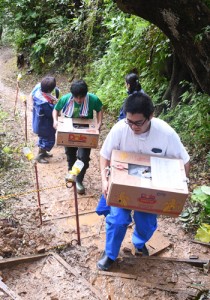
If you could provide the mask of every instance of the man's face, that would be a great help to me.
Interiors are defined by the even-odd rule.
[[[135,134],[141,134],[149,130],[150,126],[150,121],[152,117],[152,115],[149,119],[145,118],[143,114],[138,114],[140,113],[134,114],[128,113],[127,112],[126,117],[125,121],[127,125],[128,124]]]
[[[74,97],[74,101],[78,103],[78,104],[82,104],[84,101],[86,97],[87,96],[77,96],[79,97]]]

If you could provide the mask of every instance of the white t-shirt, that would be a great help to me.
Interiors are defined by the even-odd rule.
[[[152,155],[165,156],[169,158],[175,158],[182,159],[185,165],[189,160],[190,158],[178,135],[173,128],[164,121],[160,119],[156,118],[152,118],[151,123],[150,130],[147,132],[139,135],[134,133],[132,129],[125,122],[125,118],[116,123],[110,131],[105,140],[102,147],[100,152],[101,156],[108,160],[112,159],[111,158],[111,154],[113,149],[125,151],[130,152],[146,154]]]

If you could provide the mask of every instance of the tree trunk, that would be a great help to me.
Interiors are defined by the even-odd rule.
[[[173,46],[177,56],[182,65],[186,69],[202,91],[210,95],[210,31],[209,27],[210,23],[210,9],[200,0],[179,0],[175,1],[171,0],[116,0],[118,7],[124,12],[136,15],[145,19],[154,24],[162,30],[170,40]]]
[[[173,57],[173,62],[172,71],[168,88],[165,93],[163,97],[163,100],[170,100],[170,107],[173,108],[178,104],[181,99],[181,95],[187,90],[187,88],[183,82],[184,81],[190,81],[191,83],[192,79],[189,76],[189,74],[185,67],[185,65],[181,64],[176,54],[174,52]]]

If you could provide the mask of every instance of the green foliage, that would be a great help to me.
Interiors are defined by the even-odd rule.
[[[207,155],[207,163],[209,167],[210,165],[210,150]]]
[[[210,8],[210,0],[203,0],[203,2],[208,6],[206,7]]]
[[[206,36],[208,39],[208,36],[210,32],[210,25],[209,25],[204,28],[203,29],[201,33],[197,35],[196,34],[195,41],[196,42],[202,41]]]
[[[105,28],[101,26],[101,21],[103,17],[103,9],[108,5],[98,0],[90,1],[84,0],[78,1],[70,0],[62,0],[56,1],[52,0],[38,1],[19,0],[19,1],[0,0],[0,4],[2,8],[5,22],[4,28],[7,32],[7,40],[9,35],[11,36],[10,41],[12,40],[17,50],[22,52],[30,58],[31,65],[36,71],[40,71],[44,69],[54,67],[58,68],[61,67],[66,70],[76,73],[77,69],[80,73],[80,76],[84,75],[86,67],[89,61],[96,56],[98,57],[105,49],[105,45],[100,37],[106,38]]]
[[[170,123],[175,130],[180,134],[184,143],[189,147],[195,151],[192,152],[199,154],[201,151],[209,148],[210,124],[209,119],[210,103],[210,99],[209,95],[196,92],[193,86],[189,84],[189,90],[182,95],[182,100],[177,107],[172,110],[168,110],[167,115],[162,115],[161,117]]]
[[[205,225],[204,227],[203,223],[210,224],[210,187],[208,186],[199,186],[193,190],[190,200],[192,206],[187,208],[180,216],[180,220],[184,223],[183,227],[188,228],[192,227],[193,226],[199,227],[199,233],[203,232]]]
[[[203,223],[202,223],[200,227],[199,227],[195,236],[195,240],[196,239],[202,242],[210,243],[210,225]]]
[[[18,161],[14,160],[14,154],[15,154],[20,150],[17,148],[13,148],[15,147],[11,146],[12,141],[7,138],[7,134],[4,131],[4,122],[7,122],[8,115],[9,114],[1,110],[0,111],[0,172],[7,170],[12,167],[14,167],[17,162]]]
[[[202,186],[195,189],[194,190],[192,194],[191,199],[192,202],[199,203],[202,208],[203,212],[202,220],[200,221],[204,222],[206,221],[205,219],[206,217],[209,218],[209,222],[210,220],[210,187],[206,186]]]
[[[180,221],[183,222],[183,228],[187,229],[192,227],[194,226],[198,226],[198,225],[200,222],[200,216],[199,218],[200,210],[201,210],[199,205],[196,204],[191,207],[187,207],[181,214],[179,218]]]
[[[0,172],[3,169],[7,169],[11,164],[11,155],[12,151],[10,147],[6,144],[5,139],[5,134],[1,131],[3,131],[3,127],[1,125],[0,130],[0,134],[1,132],[0,139]],[[0,124],[3,124],[3,120],[7,117],[7,113],[2,111],[0,111]]]
[[[154,101],[160,101],[161,95],[163,94],[165,86],[165,81],[161,75],[161,72],[164,68],[165,61],[170,54],[169,40],[156,27],[137,17],[118,12],[118,14],[114,13],[103,24],[109,31],[111,38],[107,46],[105,55],[101,58],[93,63],[91,67],[91,74],[86,77],[87,81],[90,82],[92,88],[99,96],[109,111],[118,112],[126,95],[124,84],[124,76],[134,70],[139,73],[142,86],[143,89],[153,97]]]
[[[5,142],[3,137],[0,137],[0,171],[5,170],[12,166],[13,162],[13,155],[14,149],[13,149]]]

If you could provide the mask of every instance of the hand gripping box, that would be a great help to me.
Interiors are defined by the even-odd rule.
[[[113,206],[150,213],[159,214],[175,217],[179,216],[182,210],[188,195],[188,189],[186,181],[186,176],[183,161],[179,159],[173,159],[157,156],[141,155],[143,154],[125,152],[117,150],[113,150],[111,160],[111,167],[109,181],[109,187],[107,199],[107,204]]]
[[[70,147],[92,148],[96,148],[98,144],[99,135],[99,131],[96,127],[96,120],[94,119],[71,118],[62,117],[58,119],[58,126],[56,136],[56,144],[59,145]]]

